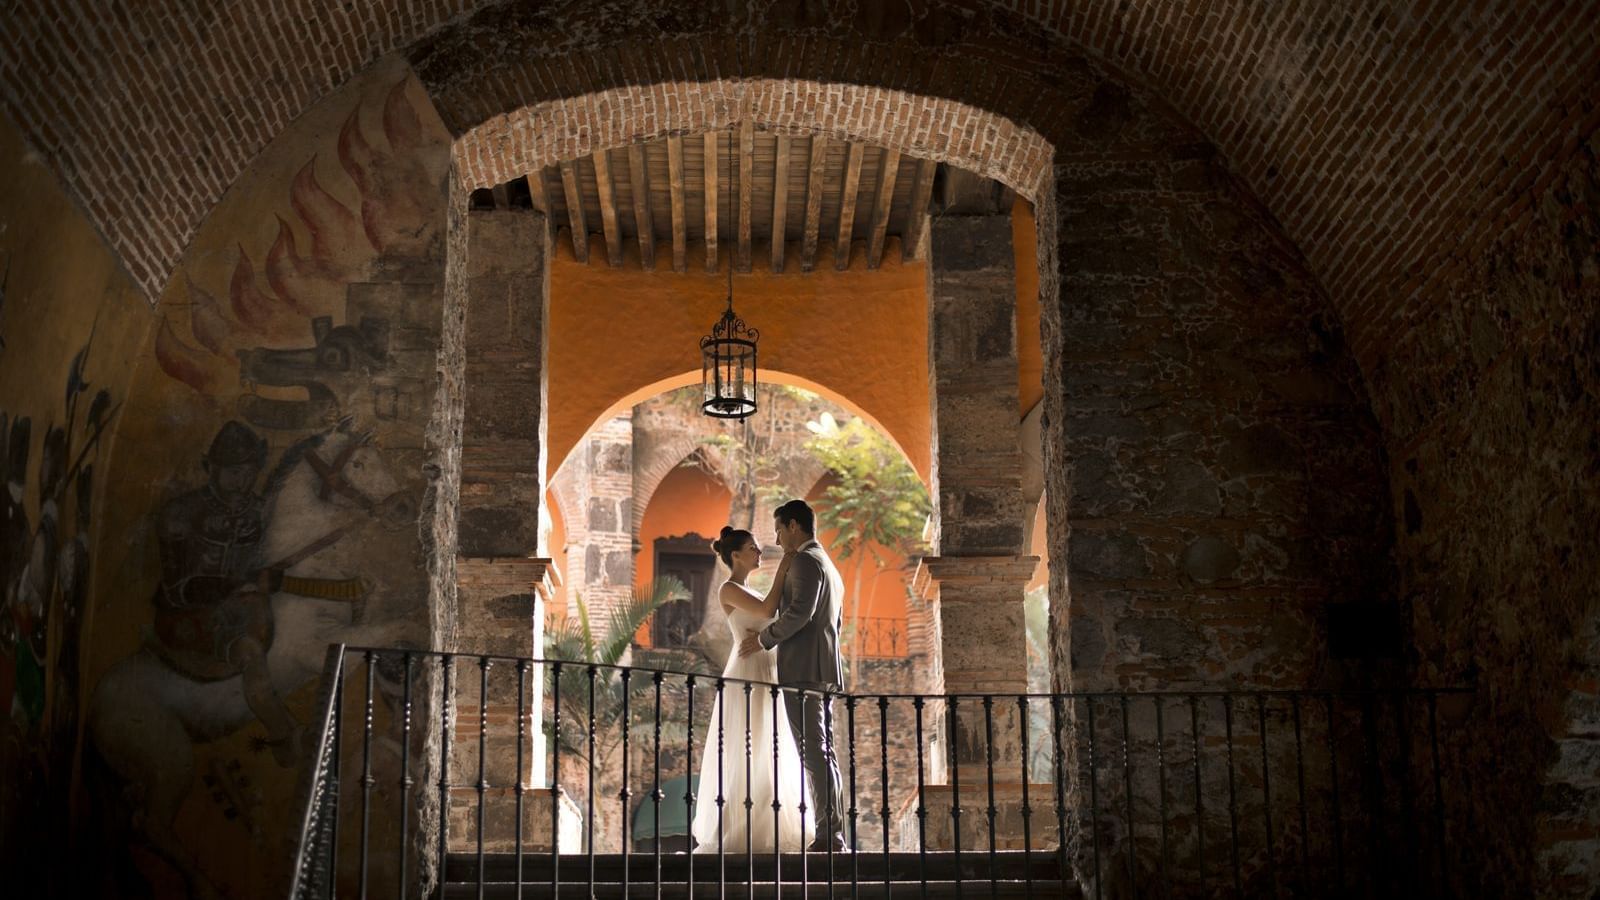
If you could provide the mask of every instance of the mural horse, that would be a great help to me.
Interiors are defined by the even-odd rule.
[[[272,586],[266,662],[272,689],[282,698],[321,675],[330,643],[386,647],[395,641],[404,623],[361,623],[351,602],[365,592],[359,575],[365,558],[357,533],[373,523],[393,529],[414,523],[415,505],[401,490],[367,437],[344,423],[287,450],[266,491],[261,555]],[[232,734],[256,719],[241,674],[207,680],[179,670],[150,640],[140,649],[112,666],[97,686],[90,705],[88,727],[95,751],[121,786],[131,814],[132,837],[172,864],[184,877],[192,897],[219,897],[177,835],[173,824],[196,778],[194,746]]]

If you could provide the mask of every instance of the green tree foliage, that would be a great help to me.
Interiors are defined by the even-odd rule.
[[[889,440],[859,417],[841,425],[826,411],[819,420],[806,424],[813,435],[806,446],[834,477],[816,505],[819,531],[835,531],[832,550],[842,561],[864,554],[870,557],[881,571],[887,565],[886,547],[907,556],[920,552],[919,541],[931,506],[923,483],[901,453]],[[854,580],[850,648],[851,686],[855,684],[860,652],[860,611],[865,605],[861,590],[863,564],[857,566]]]

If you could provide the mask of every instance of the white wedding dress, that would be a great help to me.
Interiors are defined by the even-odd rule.
[[[762,651],[741,659],[737,650],[744,639],[770,622],[737,607],[727,616],[733,642],[723,676],[762,683],[752,688],[748,702],[749,764],[746,768],[746,696],[743,682],[726,682],[722,700],[714,704],[703,744],[692,831],[697,842],[694,853],[716,853],[720,842],[726,853],[771,852],[780,846],[784,852],[799,852],[815,833],[810,809],[801,820],[801,763],[786,711],[783,692],[776,699],[777,767],[774,771],[774,699],[769,684],[776,682],[776,651]],[[773,799],[775,793],[780,804],[775,838]],[[721,776],[719,785],[719,717],[722,737]],[[716,799],[720,789],[725,804],[719,809]],[[747,796],[753,802],[747,818],[745,804]]]

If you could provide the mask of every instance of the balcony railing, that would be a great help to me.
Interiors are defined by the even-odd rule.
[[[862,617],[858,619],[846,619],[846,633],[842,638],[841,654],[848,656],[852,653],[851,643],[860,643],[859,657],[866,659],[894,659],[906,657],[909,649],[907,625],[905,618],[885,617]]]
[[[729,733],[710,715],[717,702],[767,707],[777,723],[790,688],[699,673],[415,651],[337,648],[329,653],[317,763],[307,777],[293,897],[560,896],[888,896],[891,891],[983,896],[1443,896],[1466,892],[1453,866],[1449,830],[1463,827],[1450,804],[1460,781],[1449,740],[1470,699],[1463,690],[1229,691],[975,695],[833,695],[830,728],[842,780],[837,801],[849,849],[802,853],[716,839],[690,853],[699,768],[709,753],[752,770],[750,732]],[[759,817],[783,815],[782,801],[744,803],[756,791],[719,784],[715,796],[720,821],[748,836]]]

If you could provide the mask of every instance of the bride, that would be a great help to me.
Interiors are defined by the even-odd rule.
[[[713,547],[733,574],[720,588],[719,597],[731,631],[733,648],[722,674],[730,679],[713,707],[701,761],[692,832],[697,853],[717,852],[719,845],[729,853],[744,853],[747,847],[755,852],[781,850],[798,852],[804,848],[804,836],[813,831],[810,810],[801,819],[801,762],[781,700],[775,706],[769,685],[777,682],[775,651],[762,651],[741,659],[736,649],[747,635],[755,633],[774,618],[792,554],[785,554],[764,599],[746,584],[749,574],[760,565],[763,551],[749,531],[724,527]],[[743,681],[756,682],[748,698],[749,762],[746,766],[747,703]],[[779,806],[775,839],[773,805],[775,792]],[[718,730],[720,722],[723,744],[719,774]],[[777,765],[774,771],[774,718],[776,718]],[[725,801],[720,810],[716,800],[720,791]],[[752,803],[747,815],[746,798]]]

